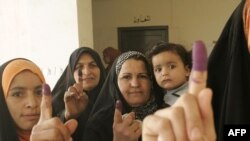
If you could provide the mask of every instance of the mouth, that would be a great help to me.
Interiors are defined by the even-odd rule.
[[[139,95],[143,92],[139,91],[135,91],[137,92],[129,92],[129,94],[134,95]]]
[[[33,121],[34,120],[38,120],[40,118],[40,114],[33,113],[35,114],[32,113],[28,114],[24,114],[21,116],[27,120]]]

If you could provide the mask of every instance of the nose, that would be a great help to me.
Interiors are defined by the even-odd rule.
[[[41,97],[37,96],[36,94],[32,92],[28,92],[27,100],[26,105],[27,108],[35,108],[39,106],[40,105]]]
[[[134,87],[139,87],[140,82],[139,82],[138,78],[133,78],[131,81],[131,86]]]
[[[162,68],[161,75],[164,76],[169,75],[169,70],[166,68]]]
[[[91,72],[90,71],[89,67],[85,67],[82,69],[82,73],[85,75],[87,75]]]

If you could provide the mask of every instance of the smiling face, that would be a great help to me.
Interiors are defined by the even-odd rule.
[[[85,54],[82,54],[77,63],[75,67],[74,76],[75,81],[79,83],[80,82],[81,82],[84,90],[89,91],[96,87],[98,84],[100,80],[100,70],[95,61],[91,55],[87,53],[83,53]],[[81,70],[81,72],[78,71]]]
[[[152,61],[154,72],[155,77],[158,84],[161,87],[165,90],[171,90],[176,88],[180,86],[186,82],[188,77],[190,74],[190,68],[189,70],[188,66],[184,66],[184,64],[181,59],[176,53],[169,51],[164,51],[152,57]]]
[[[150,96],[151,85],[149,76],[144,62],[140,60],[130,59],[129,59],[123,63],[120,71],[118,75],[118,86],[124,98],[130,106],[135,107],[137,107],[143,105],[149,100]]]
[[[38,122],[40,115],[40,105],[42,97],[42,82],[37,75],[36,75],[30,71],[23,71],[18,74],[15,77],[12,81],[11,85],[10,85],[8,93],[6,99],[7,106],[14,121],[18,129],[25,130],[31,130],[34,125]]]

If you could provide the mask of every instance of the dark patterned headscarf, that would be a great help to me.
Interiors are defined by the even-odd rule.
[[[115,108],[115,104],[116,100],[120,100],[122,104],[122,114],[125,114],[134,111],[136,115],[136,119],[138,119],[142,120],[145,116],[151,114],[157,110],[158,108],[158,104],[156,101],[155,95],[152,90],[151,92],[151,96],[149,100],[145,104],[138,107],[131,107],[126,101],[121,93],[119,89],[117,79],[118,81],[118,75],[121,69],[124,62],[130,59],[133,59],[143,61],[147,70],[149,76],[153,75],[152,74],[151,71],[151,67],[148,62],[144,55],[138,52],[134,51],[130,51],[122,54],[116,59],[104,84],[103,85],[102,89],[98,98],[91,113],[90,117],[87,124],[85,138],[87,140],[92,140],[93,134],[92,130],[93,131],[94,129],[94,134],[98,134],[98,136],[102,136],[107,140],[112,140],[113,138],[113,134],[112,127]]]

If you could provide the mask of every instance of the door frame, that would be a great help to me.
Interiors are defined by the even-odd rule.
[[[138,27],[138,26],[136,27],[119,27],[117,28],[118,36],[118,46],[119,50],[123,51],[122,50],[122,34],[123,32],[134,31],[139,31],[137,30],[141,31],[142,29],[142,31],[153,30],[166,30],[166,36],[165,38],[167,43],[169,41],[169,37],[168,32],[169,32],[168,30],[168,26],[142,26]]]

